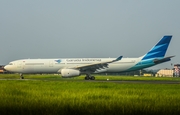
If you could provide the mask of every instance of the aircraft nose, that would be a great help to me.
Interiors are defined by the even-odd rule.
[[[8,70],[8,66],[7,65],[3,67],[5,68],[3,69]]]

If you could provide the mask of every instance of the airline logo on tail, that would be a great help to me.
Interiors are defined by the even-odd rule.
[[[168,47],[171,40],[172,36],[164,36],[150,51],[144,56],[142,60],[144,60],[154,58],[163,58],[164,57]]]
[[[146,54],[144,56],[140,57],[141,59],[136,65],[127,70],[128,71],[136,70],[149,67],[154,66],[154,65],[169,61],[170,61],[173,56],[166,57],[164,58],[165,55],[168,47],[171,40],[172,36],[164,36],[150,51]]]

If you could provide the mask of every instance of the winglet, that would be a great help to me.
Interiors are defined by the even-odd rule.
[[[112,61],[113,62],[121,60],[123,56],[119,56],[119,57]]]

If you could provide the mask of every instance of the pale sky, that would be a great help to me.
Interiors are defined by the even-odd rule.
[[[121,55],[125,57],[140,57],[146,53],[165,35],[173,35],[173,37],[166,55],[167,56],[175,55],[176,57],[170,62],[153,67],[156,68],[171,68],[171,63],[175,64],[180,62],[179,58],[180,58],[179,48],[180,40],[180,0],[0,0],[0,65],[8,64],[10,62],[18,59],[31,58],[86,58],[90,57],[99,58],[113,57],[115,58]]]

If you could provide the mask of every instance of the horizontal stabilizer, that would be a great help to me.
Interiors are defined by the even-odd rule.
[[[169,61],[172,60],[170,59],[176,56],[168,56],[170,57],[166,57],[162,59],[154,59],[154,63],[157,64]]]

